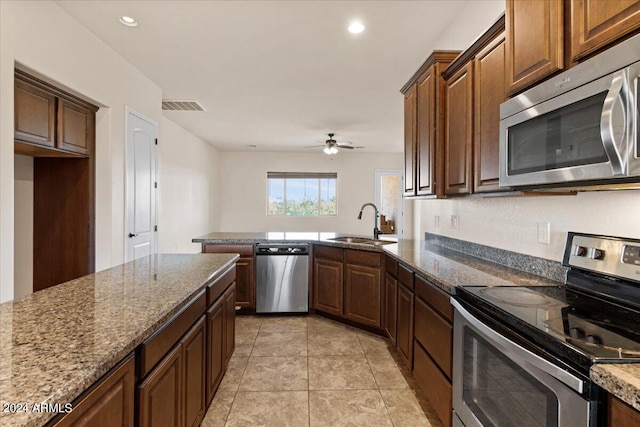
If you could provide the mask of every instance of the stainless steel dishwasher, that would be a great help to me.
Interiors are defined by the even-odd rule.
[[[308,279],[309,275],[308,264],[309,245],[305,243],[256,243],[257,274],[256,291],[256,313],[308,313]]]

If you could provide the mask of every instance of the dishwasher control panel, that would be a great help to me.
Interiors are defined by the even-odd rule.
[[[307,255],[309,252],[309,244],[281,243],[257,243],[255,251],[256,255]]]

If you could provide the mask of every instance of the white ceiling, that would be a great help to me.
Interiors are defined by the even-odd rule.
[[[202,139],[223,150],[248,150],[247,145],[256,145],[258,150],[305,151],[304,147],[324,140],[328,132],[335,132],[337,141],[348,140],[370,152],[401,152],[403,148],[403,103],[399,89],[412,75],[428,55],[438,37],[456,17],[467,1],[110,1],[62,0],[59,5],[162,88],[163,98],[197,100],[206,108],[207,112],[162,112],[168,117]],[[347,25],[354,18],[360,19],[367,28],[361,35],[347,33]],[[118,22],[119,15],[133,16],[140,22],[137,28],[128,28]]]

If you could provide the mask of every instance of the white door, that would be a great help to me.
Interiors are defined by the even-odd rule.
[[[126,195],[125,218],[125,261],[130,261],[156,253],[157,228],[156,215],[156,170],[157,124],[132,110],[127,107],[126,128]]]
[[[375,170],[375,203],[379,210],[380,214],[385,216],[390,225],[394,231],[390,233],[387,232],[386,236],[402,238],[403,234],[403,221],[404,217],[403,206],[403,171],[399,170]],[[381,225],[381,231],[385,231]]]

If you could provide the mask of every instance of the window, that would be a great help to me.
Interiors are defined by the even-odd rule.
[[[336,191],[337,173],[303,173],[281,172],[267,172],[268,201],[267,214],[272,215],[301,216],[337,216],[337,204]]]

